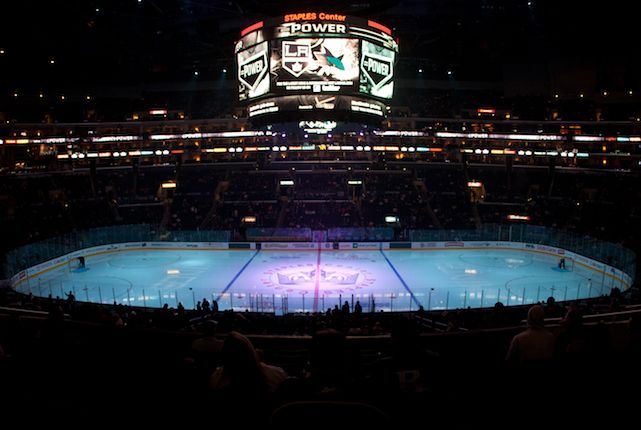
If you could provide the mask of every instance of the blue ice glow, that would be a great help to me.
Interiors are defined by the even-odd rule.
[[[557,257],[525,250],[463,249],[429,250],[323,250],[318,261],[318,250],[290,251],[149,249],[112,251],[88,257],[85,271],[71,270],[66,263],[31,275],[17,286],[18,291],[41,296],[65,297],[65,292],[74,291],[78,300],[107,303],[129,303],[136,306],[159,307],[166,303],[175,308],[180,301],[187,308],[193,308],[197,301],[218,299],[220,310],[229,309],[271,312],[322,311],[337,304],[359,300],[366,312],[374,299],[377,310],[393,311],[414,310],[420,305],[427,309],[491,307],[499,300],[507,305],[532,304],[552,296],[559,300],[572,300],[608,294],[613,287],[625,288],[616,277],[597,271],[577,262],[567,270],[559,269]],[[317,300],[313,300],[316,287],[318,291]]]

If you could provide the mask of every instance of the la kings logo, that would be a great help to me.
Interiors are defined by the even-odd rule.
[[[372,85],[375,90],[379,89],[390,81],[393,76],[393,60],[390,58],[370,53],[363,53],[361,60],[361,70]]]
[[[282,67],[295,77],[299,77],[302,73],[306,71],[310,64],[313,60],[311,47],[309,43],[283,41],[282,46]]]
[[[238,74],[239,80],[251,90],[255,90],[257,85],[260,83],[267,73],[267,58],[266,53],[264,50],[263,52],[248,58],[239,64],[239,70]]]

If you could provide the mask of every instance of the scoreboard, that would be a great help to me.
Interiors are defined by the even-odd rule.
[[[346,112],[383,117],[385,113],[385,102],[392,98],[394,87],[394,71],[398,53],[398,45],[390,29],[373,21],[335,13],[308,12],[285,15],[260,22],[244,29],[235,47],[238,77],[238,93],[240,101],[248,102],[249,118],[267,114],[294,112],[302,113],[322,112],[324,117],[329,112]]]

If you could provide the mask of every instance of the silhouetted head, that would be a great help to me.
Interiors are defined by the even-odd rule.
[[[233,331],[229,333],[224,342],[223,351],[223,361],[225,370],[239,369],[240,370],[257,367],[259,362],[257,353],[251,342],[247,337],[236,331]]]
[[[561,323],[566,326],[570,327],[574,327],[582,325],[582,313],[579,308],[575,306],[571,306],[562,320]]]
[[[527,325],[530,327],[543,327],[544,325],[545,312],[543,308],[539,305],[534,305],[529,309],[527,319]]]
[[[228,334],[225,340],[222,351],[223,369],[224,373],[231,383],[230,388],[241,391],[246,390],[245,393],[264,391],[266,387],[265,379],[257,352],[249,339],[240,333],[233,331]]]
[[[202,330],[205,335],[211,336],[216,335],[218,322],[214,320],[207,320],[203,323],[202,328]]]

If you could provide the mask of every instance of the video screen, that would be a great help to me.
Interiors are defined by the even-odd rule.
[[[268,42],[265,41],[250,47],[237,53],[239,100],[242,101],[254,98],[268,93],[270,89],[268,54]]]
[[[333,38],[297,38],[297,39],[273,41],[271,56],[271,93],[280,94],[310,93],[337,94],[354,93],[358,91],[359,73],[359,39]]]
[[[393,95],[393,85],[395,52],[391,50],[364,40],[363,39],[360,63],[360,80],[359,91],[364,94],[387,99],[391,99]]]
[[[391,29],[382,24],[369,20],[336,13],[312,12],[292,13],[261,20],[243,29],[235,46],[238,76],[239,101],[246,102],[247,114],[256,124],[271,121],[348,121],[355,120],[375,123],[386,116],[388,111],[386,104],[393,98],[395,64],[399,52],[397,39],[393,37]]]

